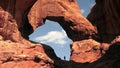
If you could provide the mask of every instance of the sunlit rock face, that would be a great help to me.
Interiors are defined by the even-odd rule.
[[[120,54],[119,55],[120,47],[120,38],[119,34],[120,30],[119,31],[120,16],[119,12],[120,8],[119,6],[120,2],[119,0],[96,0],[96,2],[87,18],[87,19],[82,16],[81,11],[80,11],[78,6],[76,0],[24,0],[0,0],[0,68],[120,68],[120,58],[119,60]],[[73,41],[70,46],[71,48],[71,54],[70,61],[68,61],[62,60],[55,55],[54,50],[50,47],[44,44],[40,44],[30,41],[28,41],[28,35],[30,35],[37,27],[42,25],[45,24],[46,19],[58,22],[61,26],[66,32],[68,37]]]
[[[91,39],[89,39],[87,40],[77,41],[72,43],[71,46],[71,56],[70,60],[77,62],[83,63],[88,62],[92,63],[93,62],[100,58],[101,56],[101,52],[100,48],[101,44]]]
[[[18,29],[18,27],[16,21],[13,17],[9,12],[5,11],[0,7],[0,68],[14,68],[12,67],[17,68],[38,68],[42,67],[49,68],[53,68],[53,65],[54,61],[50,59],[45,51],[47,49],[48,51],[48,48],[45,49],[42,44],[34,44],[23,38],[20,33]],[[54,56],[54,51],[52,53]]]
[[[39,26],[43,24],[44,24],[45,20],[48,19],[53,21],[57,21],[66,32],[69,38],[73,40],[74,41],[86,39],[95,37],[95,35],[97,32],[90,22],[85,18],[83,17],[77,4],[76,0],[53,0],[49,1],[45,0],[38,0],[33,6],[30,11],[28,15],[28,19],[30,24],[32,25],[33,29],[35,29]]]

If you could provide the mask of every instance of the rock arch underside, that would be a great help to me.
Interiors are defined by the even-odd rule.
[[[0,0],[0,68],[120,68],[120,38],[119,33],[120,35],[120,0],[96,0],[96,3],[91,10],[92,11],[88,14],[87,18],[83,17],[81,12],[77,4],[76,0]],[[66,32],[68,37],[72,40],[73,40],[72,44],[70,45],[71,49],[71,52],[70,61],[61,60],[60,58],[56,56],[53,49],[47,45],[43,44],[40,44],[29,41],[29,40],[28,36],[39,26],[43,25],[44,24],[46,19],[58,22],[61,26]]]

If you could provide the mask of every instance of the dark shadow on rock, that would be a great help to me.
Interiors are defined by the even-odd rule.
[[[53,60],[62,60],[58,57],[57,57],[52,47],[49,46],[45,44],[33,41],[29,40],[31,43],[37,44],[41,44],[47,56]]]
[[[57,60],[55,64],[56,65],[55,68],[120,68],[120,42],[116,43],[110,46],[109,50],[105,52],[107,53],[101,57],[101,58],[96,61],[92,63],[79,63],[72,61]]]
[[[120,68],[120,42],[118,42],[116,43],[111,45],[107,51],[106,50],[106,54],[101,57],[101,58],[94,62],[90,63],[79,63],[72,61],[61,60],[61,59],[57,57],[54,51],[50,46],[43,44],[42,44],[44,49],[46,53],[54,62],[54,68]]]
[[[57,57],[53,49],[54,48],[52,48],[49,46],[45,44],[42,44],[45,52],[48,56],[50,58],[53,60],[62,60],[58,57]]]

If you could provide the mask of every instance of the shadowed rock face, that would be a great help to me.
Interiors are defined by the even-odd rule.
[[[82,16],[82,15],[76,2],[76,0],[0,0],[0,68],[11,68],[63,68],[120,68],[120,61],[119,57],[120,57],[119,51],[120,45],[120,40],[119,31],[120,33],[119,27],[120,19],[120,15],[119,10],[120,12],[120,6],[119,8],[120,1],[118,0],[96,0],[96,4],[95,5],[88,16],[88,20]],[[55,55],[54,50],[50,47],[44,44],[39,44],[28,41],[28,35],[32,33],[37,27],[42,25],[45,24],[45,23],[46,18],[47,19],[58,22],[63,28],[66,32],[69,38],[73,40],[74,41],[71,45],[71,54],[70,61],[68,61],[62,60]],[[97,38],[96,40],[96,33],[99,37],[99,39]],[[95,28],[96,26],[97,30]],[[97,40],[99,41],[94,41]]]
[[[33,29],[29,23],[27,17],[27,15],[29,11],[32,6],[36,1],[37,0],[28,0],[30,1],[26,0],[0,0],[0,5],[3,9],[7,11],[11,14],[12,14],[13,18],[15,19],[18,26],[19,31],[20,31],[22,36],[27,39],[28,39],[28,35],[30,35],[33,31]]]
[[[102,42],[111,42],[116,36],[120,35],[120,29],[119,31],[120,25],[120,8],[119,4],[120,6],[120,1],[118,0],[113,1],[115,0],[96,0],[96,4],[92,9],[90,13],[87,18],[87,19],[93,23],[97,28],[98,29],[98,33]]]

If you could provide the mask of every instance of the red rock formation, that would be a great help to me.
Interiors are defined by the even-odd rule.
[[[73,42],[73,44],[71,46],[72,51],[71,54],[71,61],[74,61],[70,64],[72,65],[71,68],[75,67],[76,68],[80,68],[78,67],[85,68],[118,68],[120,67],[119,63],[120,65],[120,59],[117,57],[120,57],[120,54],[117,52],[119,52],[120,44],[116,42],[120,42],[120,36],[119,38],[120,30],[119,31],[120,24],[119,26],[120,20],[120,14],[119,12],[120,8],[119,6],[120,2],[119,0],[113,1],[115,0],[96,0],[96,4],[95,5],[92,9],[90,13],[87,18],[88,18],[88,20],[92,22],[92,23],[98,30],[99,42],[101,43],[96,42],[93,40],[86,40]],[[97,44],[97,48],[93,48],[95,47],[94,46],[96,47]],[[74,63],[77,62],[79,63]],[[108,43],[105,43],[106,42]],[[74,66],[75,65],[77,66]]]
[[[24,39],[21,35],[18,29],[18,27],[16,23],[16,21],[13,17],[13,16],[9,14],[10,13],[3,10],[0,6],[0,36],[2,36],[4,40],[10,40],[14,42],[20,42],[18,43],[28,44],[29,46],[29,42]]]
[[[14,68],[12,67],[17,68],[41,68],[39,67],[43,68],[41,67],[48,68],[52,68],[53,66],[53,61],[49,58],[45,52],[45,51],[42,46],[43,45],[34,44],[28,41],[23,38],[18,30],[18,27],[15,20],[13,18],[9,13],[5,11],[1,8],[0,9],[0,26],[1,24],[0,29],[0,68]]]
[[[71,1],[69,0],[54,0],[50,1],[42,0],[38,0],[33,6],[30,11],[28,15],[28,18],[30,23],[33,27],[33,29],[35,29],[39,26],[45,23],[45,20],[48,19],[53,21],[57,21],[63,28],[66,32],[69,38],[73,40],[74,41],[86,39],[94,37],[97,31],[95,29],[92,25],[87,19],[83,17],[81,13],[77,4],[76,0]]]
[[[102,42],[111,42],[116,36],[120,35],[120,29],[119,31],[120,24],[119,26],[120,22],[120,8],[119,4],[120,6],[120,1],[118,0],[113,1],[115,0],[96,0],[96,4],[92,9],[90,13],[87,18],[88,18],[88,20],[92,22],[97,28],[98,29],[98,33]]]
[[[78,7],[76,0],[28,0],[0,0],[0,68],[120,68],[120,58],[119,60],[120,55],[119,50],[120,52],[120,37],[118,36],[120,31],[119,29],[120,17],[119,11],[120,9],[119,5],[120,1],[118,0],[96,0],[96,5],[92,8],[91,13],[87,16],[88,20],[82,16],[82,15]],[[47,19],[58,22],[63,28],[66,32],[69,38],[73,40],[74,41],[71,45],[71,54],[70,61],[61,60],[61,59],[56,56],[53,49],[44,44],[36,44],[29,41],[28,40],[28,35],[32,33],[37,27],[43,24],[44,24],[46,19]],[[95,41],[95,36],[96,32],[100,38],[99,41]],[[94,28],[97,27],[98,31]],[[91,20],[92,24],[89,22]],[[108,43],[103,43],[103,42],[107,42]]]
[[[91,62],[90,63],[95,61],[99,59],[100,58],[102,54],[101,53],[101,49],[100,51],[101,48],[101,44],[91,39],[88,40],[78,41],[72,43],[71,46],[71,52],[72,50],[70,60],[81,63]]]
[[[28,22],[27,15],[29,11],[32,6],[36,1],[37,0],[28,0],[30,1],[26,0],[0,0],[0,6],[5,10],[12,14],[13,18],[15,18],[16,22],[18,26],[19,31],[20,29],[21,34],[24,38],[28,39],[28,35],[30,35],[33,31],[32,27],[31,26]]]
[[[9,40],[4,41],[3,42],[1,38],[0,45],[0,68],[43,68],[41,67],[46,68],[52,68],[53,66],[53,61],[46,55],[42,46],[40,45],[34,44],[34,46],[27,46],[23,44],[17,43],[15,43]]]

